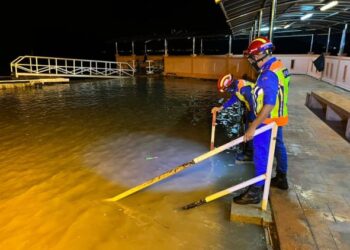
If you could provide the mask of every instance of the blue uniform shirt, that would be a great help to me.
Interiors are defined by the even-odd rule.
[[[262,72],[258,78],[256,88],[262,88],[264,93],[263,105],[275,105],[276,103],[277,96],[278,90],[278,79],[277,75],[273,72],[269,70],[271,64],[277,60],[275,57],[273,57],[267,61],[261,68]]]

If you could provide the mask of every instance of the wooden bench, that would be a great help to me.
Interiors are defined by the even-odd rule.
[[[306,105],[307,106],[312,109],[322,109],[325,113],[327,121],[346,121],[345,137],[350,141],[350,98],[333,92],[327,91],[313,91],[307,94]]]

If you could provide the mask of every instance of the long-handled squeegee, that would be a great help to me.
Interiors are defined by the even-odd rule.
[[[167,171],[162,174],[147,181],[126,191],[111,198],[103,200],[106,201],[111,201],[109,202],[117,201],[130,195],[136,192],[146,188],[160,181],[176,174],[200,162],[217,154],[244,141],[244,137],[242,136],[232,141],[212,150],[201,155],[195,158],[190,161],[180,165],[172,169]],[[254,136],[255,136],[264,132],[272,128],[270,124],[260,128],[256,130]]]

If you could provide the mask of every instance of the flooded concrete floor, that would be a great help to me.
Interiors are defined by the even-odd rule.
[[[266,249],[263,229],[257,226],[229,222],[231,195],[195,209],[182,211],[180,207],[212,193],[236,184],[243,178],[253,175],[253,169],[233,164],[233,152],[227,151],[217,156],[162,182],[115,203],[102,202],[104,198],[109,198],[207,151],[209,147],[210,131],[210,109],[219,100],[214,82],[183,79],[148,79],[144,78],[47,86],[42,89],[5,90],[0,92],[0,243],[0,249]]]

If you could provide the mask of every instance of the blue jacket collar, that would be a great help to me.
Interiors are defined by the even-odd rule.
[[[271,64],[277,60],[275,57],[271,57],[267,62],[265,62],[261,69],[262,71],[266,70],[270,68]]]

